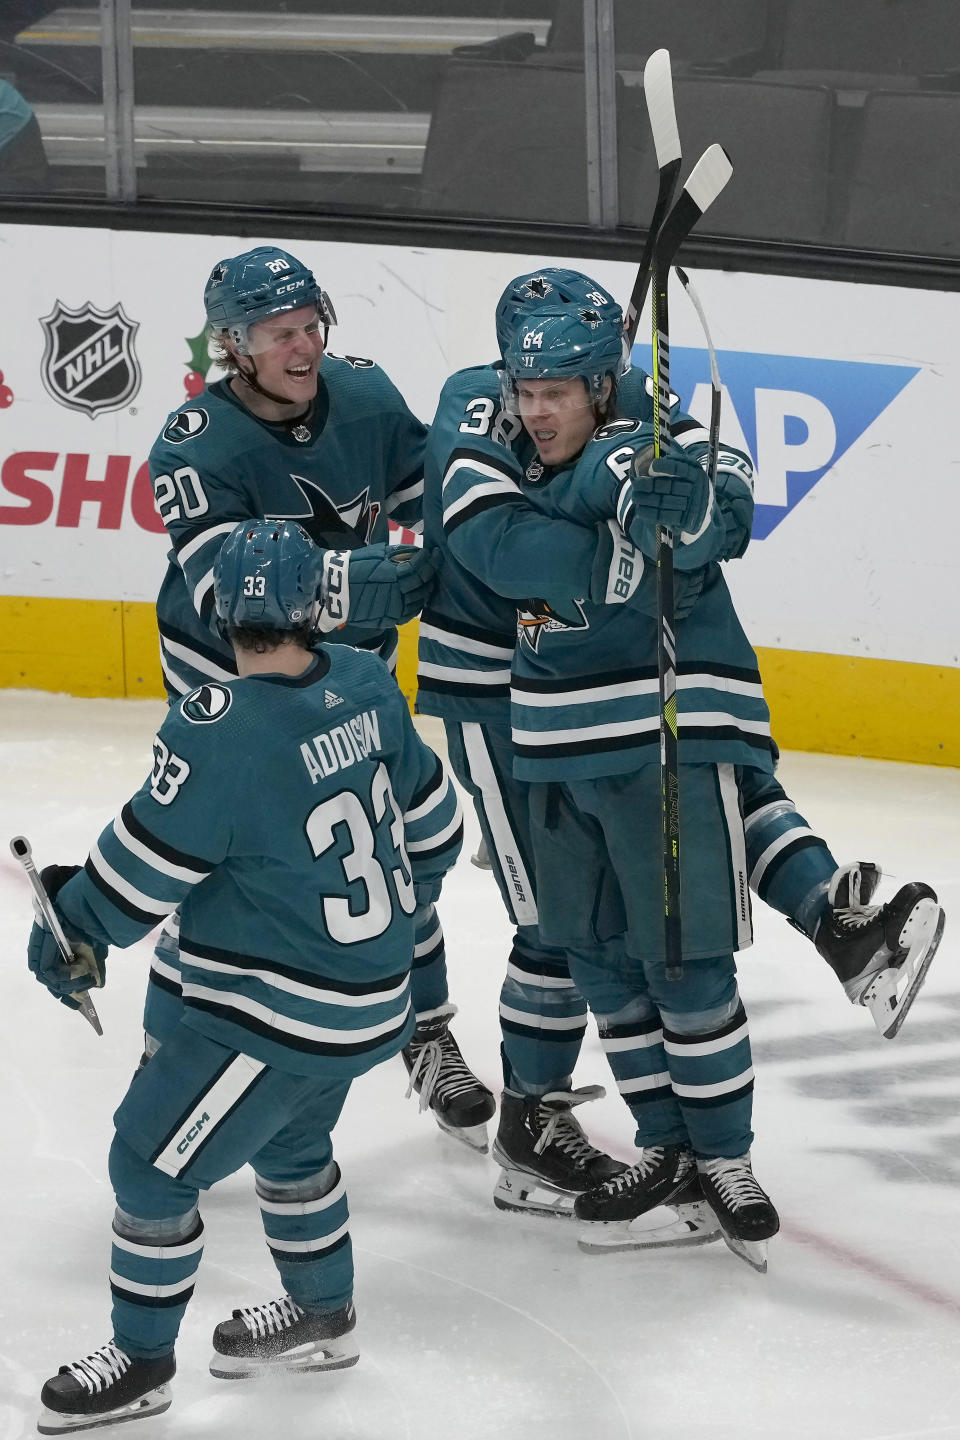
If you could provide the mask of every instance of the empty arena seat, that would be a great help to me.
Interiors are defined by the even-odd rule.
[[[922,76],[960,75],[960,10],[956,0],[786,0],[779,64],[782,73],[840,86],[903,85],[915,87]],[[877,76],[889,77],[880,83]]]
[[[585,97],[583,73],[574,69],[467,60],[449,64],[432,116],[423,163],[419,205],[424,210],[500,218],[587,223]]]
[[[667,5],[649,0],[614,0],[615,45],[619,67],[634,68],[642,59],[661,47],[669,48],[676,72],[689,68],[727,73],[749,73],[761,60],[767,43],[769,0],[677,0]],[[547,55],[583,55],[583,0],[559,0],[547,42]]]
[[[766,83],[746,79],[680,77],[675,80],[676,108],[686,161],[683,176],[710,142],[719,141],[731,156],[735,172],[728,186],[699,226],[704,233],[799,242],[817,242],[827,238],[829,223],[829,173],[835,100],[831,91],[821,87]],[[620,144],[644,145],[649,128],[642,88],[630,88],[622,112]],[[621,192],[621,221],[627,225],[647,226],[652,193],[642,196]]]
[[[862,130],[851,177],[843,236],[845,243],[854,247],[905,252],[915,255],[960,256],[960,94],[880,92],[869,96],[863,109]]]

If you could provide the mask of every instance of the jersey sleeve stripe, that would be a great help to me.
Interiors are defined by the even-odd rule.
[[[115,886],[107,876],[112,875],[119,881],[120,877],[108,867],[104,866],[106,873],[101,872],[94,860],[92,851],[84,866],[85,874],[112,906],[129,920],[146,929],[152,929],[177,908],[177,901],[157,902],[135,890],[123,882]],[[134,897],[146,903],[137,905]]]
[[[187,562],[207,544],[216,537],[229,535],[240,521],[232,520],[206,529],[194,534],[186,542],[182,537],[179,545],[174,546],[179,564],[183,568]]]
[[[448,535],[461,524],[490,509],[503,504],[524,504],[523,497],[513,487],[491,485],[473,488],[471,492],[446,510],[443,516],[443,529]]]
[[[139,821],[133,811],[131,803],[127,802],[114,822],[114,831],[120,843],[134,855],[163,873],[188,884],[193,884],[205,878],[215,868],[215,862],[210,862],[178,850],[153,836]]]

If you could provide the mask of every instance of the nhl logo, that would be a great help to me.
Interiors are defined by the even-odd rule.
[[[100,413],[118,410],[134,398],[140,388],[142,376],[132,343],[140,324],[126,317],[120,302],[108,311],[100,311],[89,302],[78,310],[71,310],[58,300],[50,314],[40,320],[46,337],[42,365],[42,378],[46,389],[57,402],[68,408],[85,413],[93,418]]]

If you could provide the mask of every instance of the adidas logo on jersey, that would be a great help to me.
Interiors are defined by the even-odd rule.
[[[326,690],[324,695],[325,705],[328,709],[344,703],[342,698],[329,690]]]

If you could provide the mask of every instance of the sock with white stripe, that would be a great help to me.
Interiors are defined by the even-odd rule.
[[[410,982],[411,994],[415,1011],[421,1014],[434,1010],[449,1002],[449,996],[443,931],[435,905],[418,906],[415,915],[415,946]]]
[[[567,1091],[570,1087],[570,1080],[577,1062],[587,1022],[587,1005],[571,979],[561,951],[537,951],[515,943],[510,956],[499,1005],[505,1085],[520,1093],[541,1095],[547,1091]]]
[[[696,1031],[678,1029],[687,1016],[664,1016],[663,1040],[670,1077],[693,1149],[700,1156],[741,1154],[748,1150],[753,1138],[751,1127],[753,1088],[753,1074],[748,1023],[742,1004],[737,1003],[734,1014],[704,1029],[700,1017]]]
[[[613,1015],[596,1015],[600,1041],[621,1095],[634,1117],[637,1126],[636,1143],[640,1146],[685,1144],[688,1138],[683,1115],[672,1088],[663,1043],[662,1023],[659,1015],[647,1000],[637,999]]]
[[[771,783],[782,798],[751,797],[747,804],[744,818],[747,860],[751,887],[762,900],[777,910],[810,937],[826,904],[827,887],[838,866],[824,841],[811,830],[807,822],[771,776]]]
[[[354,1275],[347,1198],[339,1167],[333,1161],[310,1180],[287,1185],[270,1181],[257,1174],[256,1185],[267,1244],[286,1290],[302,1308],[332,1312],[347,1304],[352,1296]]]
[[[153,1358],[172,1353],[186,1307],[191,1297],[203,1250],[203,1223],[196,1208],[184,1215],[158,1219],[139,1219],[118,1208],[114,1219],[111,1257],[110,1286],[113,1298],[112,1318],[115,1343],[130,1357]]]

